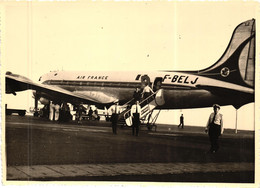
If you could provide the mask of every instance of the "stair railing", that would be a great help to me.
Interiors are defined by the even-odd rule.
[[[154,93],[149,96],[145,99],[141,101],[139,105],[141,106],[141,109],[155,99],[155,97],[154,97],[157,93],[158,91]],[[124,119],[126,119],[130,117],[131,115],[131,109],[128,109],[124,114]]]

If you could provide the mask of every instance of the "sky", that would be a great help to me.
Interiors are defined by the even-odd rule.
[[[170,1],[116,2],[107,1],[99,2],[86,1],[50,2],[8,2],[3,4],[2,13],[4,32],[2,39],[5,45],[2,49],[1,75],[8,71],[25,76],[35,81],[42,75],[48,72],[56,70],[85,70],[106,71],[147,70],[151,71],[162,70],[199,70],[210,66],[218,60],[225,51],[235,27],[242,22],[256,17],[259,13],[259,5],[255,2],[175,2]],[[210,113],[212,112],[212,108],[202,108],[204,109],[174,110],[164,112],[158,119],[158,123],[178,124],[180,114],[183,113],[185,118],[185,125],[204,126]],[[238,129],[254,130],[254,104],[248,104],[238,110]],[[5,95],[3,99],[10,108],[28,108],[33,105],[32,92],[21,92],[17,96]],[[226,128],[235,128],[236,116],[236,110],[231,106],[221,108],[224,118]]]

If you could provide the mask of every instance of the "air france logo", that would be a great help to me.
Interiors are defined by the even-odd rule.
[[[221,76],[226,77],[230,74],[230,72],[229,68],[225,67],[223,68],[222,68],[220,72],[221,74]]]

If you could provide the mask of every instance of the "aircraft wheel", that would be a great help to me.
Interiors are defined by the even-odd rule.
[[[38,112],[34,112],[34,117],[38,117],[39,113]]]
[[[150,131],[152,130],[152,126],[149,124],[147,124],[147,128],[149,132]]]
[[[19,112],[19,114],[18,112],[19,116],[25,116],[26,113],[24,112]]]

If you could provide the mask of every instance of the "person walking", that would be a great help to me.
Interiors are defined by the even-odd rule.
[[[140,121],[141,113],[141,105],[140,107],[139,102],[138,99],[134,105],[132,105],[131,109],[132,125],[132,133],[134,137],[134,135],[138,136],[139,134]]]
[[[184,127],[184,118],[183,114],[181,114],[180,119],[180,125],[179,123],[178,128],[181,126],[183,129]]]
[[[112,114],[111,118],[112,126],[112,128],[113,134],[117,134],[117,125],[119,113],[119,108],[118,103],[119,105],[118,101],[116,102],[115,103],[111,108]]]
[[[205,130],[206,133],[208,133],[211,145],[211,147],[209,151],[211,153],[215,153],[218,151],[219,147],[218,140],[219,136],[223,134],[224,130],[223,123],[223,115],[219,113],[220,107],[218,104],[214,104],[213,107],[214,112],[210,114]]]

